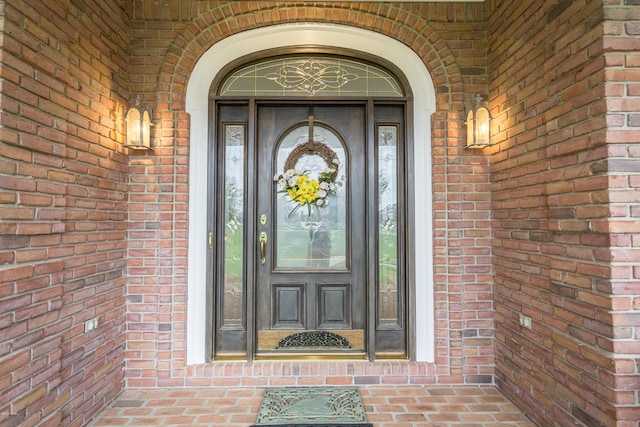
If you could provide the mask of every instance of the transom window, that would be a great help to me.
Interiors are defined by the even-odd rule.
[[[404,97],[402,87],[394,77],[382,68],[360,61],[338,57],[318,56],[291,56],[279,58],[270,59],[243,67],[229,75],[220,87],[219,96],[269,96],[273,97],[294,96],[320,96],[343,97],[347,96],[370,97]]]

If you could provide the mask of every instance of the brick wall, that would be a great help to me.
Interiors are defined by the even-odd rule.
[[[637,426],[638,412],[638,337],[638,261],[637,178],[640,167],[636,145],[640,138],[636,121],[639,102],[636,88],[638,59],[629,51],[638,50],[637,23],[624,21],[640,18],[638,7],[626,7],[622,1],[579,1],[520,2],[492,1],[489,36],[490,89],[491,103],[497,125],[494,130],[498,144],[492,157],[492,211],[494,236],[497,382],[502,390],[541,425]],[[533,318],[531,330],[519,325],[519,313]]]
[[[437,363],[429,380],[445,382],[491,382],[493,371],[489,191],[488,159],[483,153],[462,149],[464,132],[460,132],[465,110],[476,93],[487,93],[486,68],[486,30],[483,4],[395,4],[332,2],[305,7],[277,2],[222,2],[174,1],[171,9],[153,7],[154,2],[139,0],[134,3],[132,26],[132,93],[142,93],[149,102],[155,100],[154,110],[162,122],[155,130],[154,142],[158,148],[150,155],[131,160],[131,237],[129,256],[129,301],[126,369],[128,386],[178,386],[186,384],[212,384],[210,368],[185,369],[186,226],[187,204],[188,118],[183,114],[186,84],[197,59],[211,46],[231,34],[272,24],[308,21],[355,25],[388,35],[407,44],[422,57],[432,76],[438,93],[437,111],[433,118],[435,217]]]
[[[600,290],[611,295],[610,307],[612,312],[606,318],[606,324],[612,326],[612,341],[606,349],[617,354],[607,372],[606,385],[615,390],[616,416],[619,427],[640,425],[640,343],[640,21],[640,3],[634,0],[608,1],[603,11],[605,21],[603,46],[605,65],[605,91],[607,98],[607,140],[609,157],[601,167],[606,168],[609,178],[609,194],[610,216],[607,226],[610,248],[598,255],[611,263],[611,281],[598,283]]]
[[[309,21],[355,25],[391,36],[419,53],[436,84],[437,110],[433,117],[434,242],[436,322],[436,363],[429,366],[354,363],[340,367],[274,363],[264,368],[280,379],[310,368],[309,383],[319,382],[317,371],[339,384],[351,369],[354,382],[368,383],[377,375],[380,382],[484,382],[493,380],[495,347],[498,384],[522,409],[541,424],[637,425],[639,400],[638,391],[638,262],[639,170],[637,54],[640,16],[634,0],[494,1],[479,4],[314,2],[311,8],[283,2],[215,2],[176,0],[161,7],[154,1],[113,2],[85,1],[0,3],[2,34],[0,126],[0,425],[82,425],[125,386],[129,386],[260,385],[264,374],[249,364],[222,364],[185,367],[189,123],[184,104],[186,83],[197,59],[214,43],[240,31],[278,23]],[[128,152],[122,145],[122,117],[128,99],[137,94],[154,110],[153,152]],[[475,94],[489,93],[497,145],[479,152],[464,149],[464,111]],[[532,317],[532,330],[519,327],[519,312]],[[84,333],[84,321],[98,317],[98,330]]]
[[[1,46],[0,87],[1,92],[0,115],[0,426],[32,425],[65,426],[84,424],[123,388],[123,380],[126,243],[127,159],[122,147],[122,116],[126,99],[129,38],[127,14],[114,2],[92,1],[76,2],[0,1]],[[99,322],[96,330],[84,333],[85,321],[96,318]]]

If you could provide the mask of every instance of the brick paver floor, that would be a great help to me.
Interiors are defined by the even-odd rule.
[[[534,423],[529,420],[493,386],[384,386],[370,386],[359,388],[366,411],[368,420],[375,427],[412,427],[419,426],[442,427],[456,426],[475,427],[505,426],[534,427]],[[128,389],[92,423],[91,427],[137,426],[150,426],[247,427],[255,422],[264,389],[214,388],[187,388],[183,389]]]

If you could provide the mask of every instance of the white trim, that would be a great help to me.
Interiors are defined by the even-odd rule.
[[[429,74],[418,55],[405,45],[389,37],[368,30],[340,25],[313,23],[297,23],[271,26],[243,32],[226,38],[212,46],[197,62],[187,84],[186,109],[191,116],[190,134],[188,284],[187,325],[187,364],[204,363],[206,350],[206,216],[207,211],[206,200],[207,155],[208,127],[208,92],[212,80],[225,65],[245,55],[272,48],[307,45],[347,48],[382,57],[397,65],[405,74],[414,95],[414,103],[415,207],[416,327],[417,361],[434,362],[435,342],[433,267],[431,146],[431,115],[435,110],[435,89]]]

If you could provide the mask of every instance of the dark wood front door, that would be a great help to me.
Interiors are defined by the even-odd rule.
[[[257,108],[257,213],[256,312],[256,356],[263,357],[308,353],[364,355],[367,318],[365,211],[366,198],[365,179],[365,105],[262,105]],[[296,198],[295,191],[305,191],[300,181],[313,182],[318,186],[305,188],[310,195]]]
[[[407,355],[406,229],[405,188],[404,104],[363,101],[299,103],[252,100],[248,102],[222,102],[215,104],[216,132],[210,158],[210,230],[209,239],[212,331],[211,352],[214,358],[242,359],[297,356],[401,358]]]

